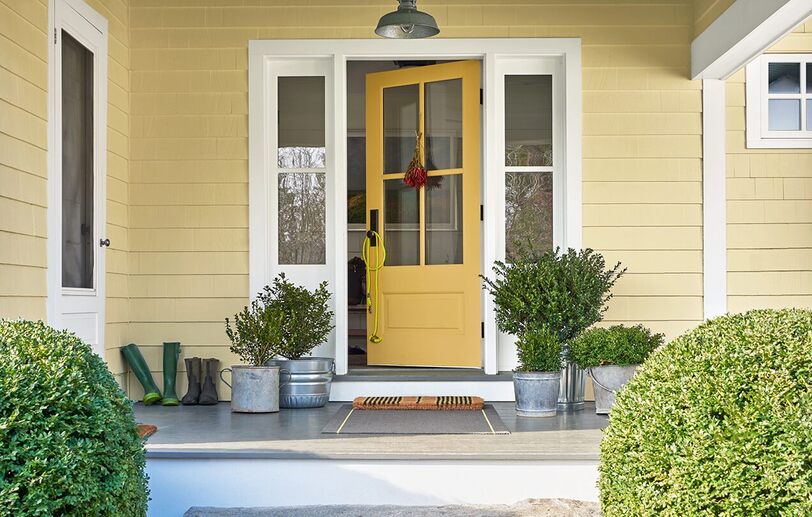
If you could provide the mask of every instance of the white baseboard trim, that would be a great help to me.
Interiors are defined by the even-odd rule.
[[[440,395],[463,396],[479,396],[488,401],[514,401],[513,383],[509,381],[465,381],[461,382],[425,381],[405,381],[401,382],[385,381],[343,381],[345,382],[332,382],[330,402],[350,401],[359,396],[405,396],[410,395],[421,396]]]

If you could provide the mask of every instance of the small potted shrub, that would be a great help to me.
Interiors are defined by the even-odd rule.
[[[593,328],[583,333],[574,340],[570,347],[570,357],[579,367],[587,371],[592,380],[597,414],[608,414],[613,405],[617,393],[633,376],[638,368],[653,351],[663,344],[663,334],[655,334],[641,325],[627,327],[620,324],[606,328]]]
[[[528,332],[535,332],[542,329],[555,335],[561,347],[564,358],[568,361],[568,343],[584,330],[602,319],[608,301],[611,297],[610,290],[624,271],[618,262],[613,268],[607,268],[603,256],[591,249],[579,250],[570,249],[563,253],[556,249],[539,255],[527,254],[519,257],[509,264],[499,261],[492,267],[496,277],[491,279],[483,277],[484,287],[494,298],[497,325],[501,331],[514,335],[521,341]],[[568,383],[562,382],[559,406],[563,405],[568,409],[579,409],[583,407],[584,378],[574,365],[567,364],[566,369]],[[517,399],[517,412],[531,414],[530,407],[520,406]]]
[[[333,314],[328,305],[330,294],[327,289],[327,283],[323,281],[315,291],[290,283],[283,274],[273,280],[272,286],[266,286],[258,298],[279,318],[280,324],[277,344],[273,352],[284,359],[269,359],[264,364],[281,368],[283,381],[280,391],[280,406],[284,408],[305,408],[322,407],[328,402],[334,369],[334,359],[324,357],[305,357],[317,346],[325,342],[333,328]]]
[[[517,412],[518,416],[540,417],[555,416],[560,386],[561,370],[563,366],[562,349],[561,345],[556,334],[546,327],[536,329],[529,329],[519,337],[516,344],[517,348],[519,365],[513,375]]]
[[[280,368],[276,365],[265,365],[275,355],[279,345],[283,328],[282,315],[271,306],[260,296],[234,316],[233,329],[231,322],[226,318],[226,333],[231,343],[230,348],[231,352],[237,354],[246,365],[235,365],[220,372],[221,379],[232,389],[231,406],[233,412],[258,413],[279,412],[279,386]],[[224,371],[231,371],[232,379],[231,385],[221,377]]]

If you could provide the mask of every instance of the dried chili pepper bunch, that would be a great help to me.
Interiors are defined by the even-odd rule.
[[[404,183],[411,187],[418,189],[422,188],[427,183],[427,173],[422,163],[421,156],[421,134],[416,131],[416,142],[414,154],[404,177]]]

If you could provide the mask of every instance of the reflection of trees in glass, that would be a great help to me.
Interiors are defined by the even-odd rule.
[[[325,147],[280,147],[278,150],[278,168],[296,169],[307,168],[325,168]]]
[[[279,213],[278,246],[280,264],[324,264],[326,259],[325,226],[325,173],[284,173],[279,175],[279,187],[278,191]]]
[[[506,144],[505,166],[552,166],[552,146],[548,144],[533,145],[527,144]]]
[[[508,261],[526,252],[543,252],[553,248],[553,185],[551,172],[506,172],[506,254]]]
[[[348,191],[347,207],[348,209],[348,223],[359,224],[365,224],[366,220],[365,199],[366,198],[365,191]]]

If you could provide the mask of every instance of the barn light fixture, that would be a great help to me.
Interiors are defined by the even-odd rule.
[[[379,21],[375,31],[379,36],[396,39],[416,39],[434,36],[440,32],[434,17],[427,13],[417,10],[416,5],[416,0],[398,0],[399,4],[397,10],[384,15]]]

